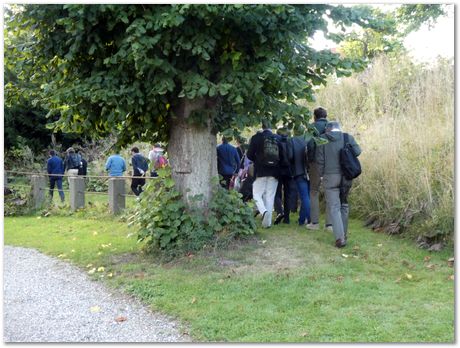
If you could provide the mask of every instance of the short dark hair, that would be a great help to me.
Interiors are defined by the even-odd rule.
[[[134,147],[130,150],[135,153],[139,153],[139,151],[138,147]]]
[[[49,153],[50,157],[51,156],[57,155],[56,154],[55,150],[50,150]]]
[[[327,118],[327,112],[324,108],[320,107],[319,107],[314,110],[314,116],[315,120],[317,120],[323,118]]]
[[[268,119],[264,119],[262,122],[262,129],[270,129],[271,127],[271,123]]]

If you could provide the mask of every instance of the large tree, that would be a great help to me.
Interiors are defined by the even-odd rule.
[[[317,30],[327,32],[329,19],[343,29],[353,24],[377,30],[383,26],[382,21],[373,17],[373,11],[366,7],[347,7],[328,5],[125,5],[39,5],[29,4],[6,21],[10,31],[28,33],[29,40],[19,47],[11,47],[11,53],[30,76],[41,81],[41,104],[60,118],[52,124],[56,129],[102,136],[116,134],[119,147],[137,141],[167,141],[173,179],[187,202],[192,195],[202,194],[204,206],[211,197],[211,178],[216,175],[216,132],[256,125],[264,118],[294,126],[308,122],[309,110],[295,103],[300,99],[313,100],[313,87],[324,82],[329,74],[347,75],[360,64],[328,51],[316,51],[310,47],[310,39]]]

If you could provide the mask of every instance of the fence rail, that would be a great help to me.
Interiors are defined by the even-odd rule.
[[[51,174],[40,172],[28,172],[18,171],[6,170],[3,172],[8,173],[10,173],[26,175],[37,175],[51,177],[70,177],[91,178],[101,178],[110,179],[114,178],[131,179],[135,178],[136,179],[142,178],[143,179],[158,179],[158,177],[138,176],[105,176],[85,175],[81,175],[75,176],[77,175],[59,174]]]
[[[103,195],[108,197],[110,211],[114,214],[121,212],[126,206],[126,197],[136,197],[136,195],[128,194],[126,192],[125,179],[141,178],[148,179],[157,179],[157,177],[121,176],[104,176],[84,175],[51,174],[40,172],[32,172],[4,170],[4,186],[8,188],[8,174],[30,176],[31,185],[27,185],[11,183],[11,187],[21,187],[30,188],[32,193],[34,207],[37,208],[43,207],[46,199],[46,192],[51,189],[47,185],[47,178],[52,177],[67,177],[69,181],[69,189],[63,189],[58,191],[68,192],[70,199],[70,208],[74,211],[85,206],[85,194],[96,195]],[[108,192],[85,191],[85,178],[99,178],[108,180]]]

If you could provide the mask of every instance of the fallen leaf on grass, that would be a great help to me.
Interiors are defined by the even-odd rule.
[[[105,268],[101,266],[101,268],[100,266],[97,270],[98,272],[102,272],[106,269]]]
[[[94,274],[96,272],[96,268],[93,268],[86,273],[90,274]]]
[[[338,282],[343,282],[344,278],[345,277],[341,275],[336,278]]]
[[[424,258],[424,262],[428,262],[431,258],[430,256],[425,256]]]
[[[357,245],[353,247],[353,250],[357,251],[360,250],[360,247]]]
[[[113,277],[113,273],[108,273],[107,276],[108,277],[110,278]]]
[[[431,270],[435,269],[435,264],[429,264],[425,266],[427,267],[426,268]]]
[[[407,279],[412,280],[413,278],[414,277],[410,274],[407,273],[405,274]]]
[[[196,297],[193,297],[191,301],[191,302],[193,305],[196,301]]]
[[[121,322],[127,321],[127,317],[122,316],[118,316],[120,317],[115,318],[115,321],[120,323]]]
[[[136,273],[134,276],[135,278],[142,279],[145,277],[145,274],[141,272],[142,273]]]
[[[453,267],[454,263],[454,257],[450,258],[448,260],[448,265],[449,267]]]
[[[94,265],[90,263],[90,264],[87,265],[86,268],[89,268],[93,266]]]
[[[40,215],[38,218],[37,216],[37,219],[41,219]]]
[[[224,279],[219,279],[218,282],[220,284],[224,283]]]
[[[97,254],[98,256],[102,255],[102,252],[98,252]]]
[[[76,241],[77,239],[78,238],[74,237],[73,236],[72,241]]]
[[[342,257],[347,258],[348,258],[349,255],[345,254],[342,254]]]
[[[97,231],[93,231],[93,235],[95,236],[99,234],[98,233]]]
[[[267,241],[266,240],[262,240],[262,244],[265,244]]]
[[[98,306],[94,306],[90,308],[90,310],[92,313],[96,313],[101,311],[101,308]]]
[[[380,243],[376,245],[379,247],[382,247],[384,245]]]
[[[454,280],[454,275],[450,275],[448,278],[448,280]]]
[[[303,332],[302,334],[301,332],[301,337],[305,337],[309,335],[309,333],[307,332]]]
[[[73,249],[72,248],[71,253],[75,253],[75,249]]]
[[[61,258],[68,256],[65,254],[60,254],[56,257]]]
[[[401,277],[400,277],[396,279],[395,282],[398,283],[401,281]]]

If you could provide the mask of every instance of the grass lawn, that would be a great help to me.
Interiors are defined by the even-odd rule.
[[[172,262],[164,263],[141,252],[141,245],[136,242],[135,230],[129,229],[126,223],[100,212],[92,215],[84,211],[67,216],[60,214],[47,216],[9,217],[4,219],[4,244],[35,248],[45,253],[75,263],[96,279],[100,279],[141,299],[155,309],[176,317],[184,323],[195,341],[258,342],[454,342],[454,269],[448,266],[447,259],[453,255],[453,250],[432,253],[416,248],[412,242],[372,232],[362,227],[359,221],[351,220],[348,247],[339,250],[333,247],[333,236],[326,230],[310,231],[292,224],[259,231],[257,238],[234,245],[228,250],[189,256]]]

